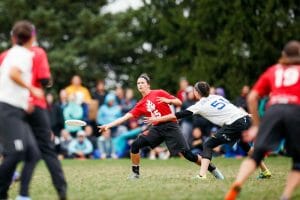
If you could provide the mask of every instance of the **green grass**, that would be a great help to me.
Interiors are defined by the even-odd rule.
[[[65,160],[62,162],[69,186],[68,196],[70,200],[106,200],[137,199],[142,200],[146,199],[161,200],[213,199],[222,199],[233,180],[238,170],[242,160],[233,159],[215,158],[213,161],[222,171],[226,177],[225,181],[216,180],[210,175],[208,181],[203,181],[191,180],[192,177],[197,174],[199,167],[182,159],[158,160],[153,161],[144,159],[141,163],[141,172],[142,178],[139,180],[128,180],[126,179],[130,171],[130,162],[128,159],[116,160]],[[256,180],[257,172],[250,178],[241,193],[240,199],[254,200],[271,199],[278,199],[283,189],[287,173],[290,168],[290,159],[282,157],[269,158],[265,161],[274,176],[268,180]],[[48,200],[56,199],[56,193],[51,183],[49,174],[43,162],[40,162],[33,178],[31,186],[31,195],[33,200],[42,199]],[[17,195],[19,184],[15,184],[11,187],[10,196],[13,198]],[[294,195],[295,199],[300,198],[300,190],[298,189]]]

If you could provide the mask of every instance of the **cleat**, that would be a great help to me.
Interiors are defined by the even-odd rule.
[[[268,170],[264,170],[266,171],[261,171],[257,177],[257,179],[267,179],[271,177],[272,175],[270,171]]]
[[[217,168],[211,172],[214,176],[216,179],[224,180],[226,178],[224,176],[218,168]]]
[[[207,177],[205,176],[200,176],[199,174],[194,177],[191,178],[194,180],[207,180]]]
[[[232,186],[225,196],[224,200],[236,200],[237,197],[241,190],[241,187],[236,185],[237,186]]]
[[[128,177],[127,179],[132,180],[139,179],[140,177],[140,175],[136,173],[131,173]]]

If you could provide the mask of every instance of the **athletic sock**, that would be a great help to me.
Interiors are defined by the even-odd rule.
[[[215,165],[210,162],[209,166],[208,167],[208,171],[211,172],[215,170],[217,168],[214,166]]]
[[[139,174],[139,165],[133,165],[132,168],[133,173],[140,175]]]

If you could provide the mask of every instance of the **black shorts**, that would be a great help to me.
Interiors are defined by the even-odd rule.
[[[235,144],[234,143],[240,140],[242,132],[248,129],[251,125],[251,119],[249,116],[245,116],[235,121],[231,124],[229,125],[225,125],[219,129],[215,135],[213,137],[217,139],[220,143],[220,144],[231,143]]]
[[[274,105],[268,108],[263,118],[262,118],[257,137],[254,146],[254,150],[253,157],[255,157],[256,151],[260,149],[265,151],[265,153],[269,151],[275,150],[279,145],[282,139],[286,139],[286,144],[287,152],[291,157],[296,158],[300,158],[300,107],[299,105],[277,104],[279,105]]]
[[[178,153],[188,150],[188,145],[183,136],[181,132],[180,128],[178,124],[174,122],[166,122],[168,123],[163,123],[151,127],[148,134],[147,135],[143,135],[139,136],[145,138],[149,143],[151,148],[155,148],[163,142],[165,142],[172,156],[177,155],[178,155]]]
[[[27,147],[32,145],[36,145],[30,128],[28,124],[26,123],[25,118],[26,114],[24,110],[21,109],[2,102],[0,102],[0,142],[3,146],[4,152],[6,154],[17,152],[24,152],[27,148]]]

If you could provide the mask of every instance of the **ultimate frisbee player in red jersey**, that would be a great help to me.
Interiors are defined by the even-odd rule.
[[[242,186],[250,175],[254,172],[258,165],[263,159],[265,154],[277,147],[282,139],[286,139],[286,146],[288,154],[292,157],[292,168],[288,175],[286,185],[280,200],[286,200],[290,199],[294,190],[300,183],[300,148],[299,141],[300,137],[299,133],[300,127],[300,41],[290,41],[285,45],[278,63],[272,66],[261,75],[251,91],[248,97],[249,110],[253,118],[253,123],[245,136],[245,140],[251,140],[256,137],[253,154],[241,164],[240,170],[236,179],[225,197],[226,200],[235,200]],[[258,100],[265,95],[270,95],[269,106],[265,114],[260,123],[257,110],[258,104]]]
[[[129,177],[133,179],[138,178],[140,174],[139,171],[140,157],[139,150],[144,147],[149,146],[153,148],[157,146],[163,142],[165,142],[172,156],[173,155],[181,155],[185,157],[189,161],[197,163],[199,166],[201,163],[201,157],[192,153],[189,149],[186,141],[181,133],[181,131],[176,119],[171,120],[163,123],[153,123],[149,130],[149,134],[141,134],[132,144],[131,149],[132,173]],[[134,108],[122,117],[110,123],[105,125],[99,126],[100,132],[108,129],[115,126],[123,123],[131,118],[137,118],[141,116],[151,117],[156,116],[158,117],[167,115],[171,113],[171,108],[170,110],[169,104],[179,106],[182,104],[180,100],[163,90],[150,90],[150,79],[145,73],[139,76],[137,83],[137,87],[143,98],[138,102]],[[223,179],[223,176],[216,167],[211,164],[209,167],[209,170],[216,178]]]

